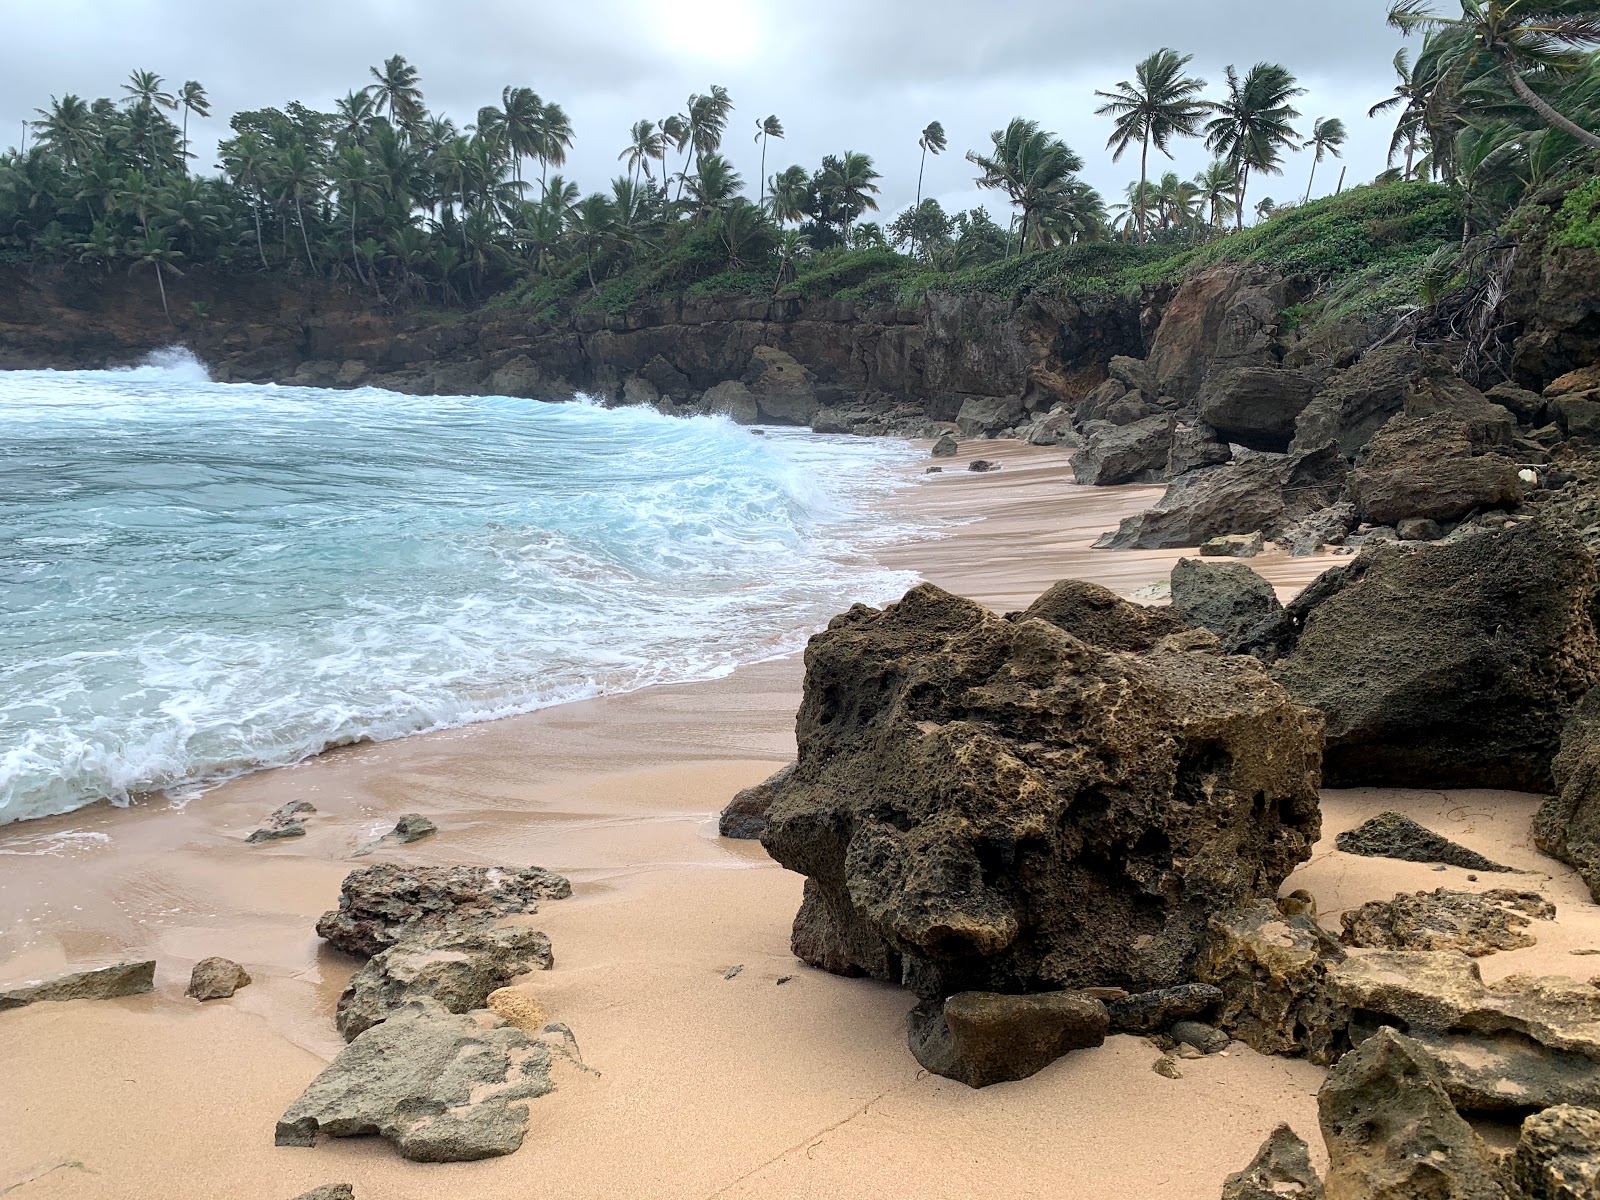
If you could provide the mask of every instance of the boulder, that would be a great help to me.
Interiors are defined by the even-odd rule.
[[[335,1025],[348,1042],[411,1003],[424,998],[457,1015],[485,1007],[490,994],[510,984],[513,979],[532,970],[549,970],[553,964],[550,940],[543,933],[526,927],[498,928],[483,924],[459,929],[408,934],[401,942],[375,954],[354,974],[337,1003]]]
[[[1225,464],[1232,459],[1232,448],[1217,438],[1216,431],[1205,424],[1177,425],[1173,433],[1164,476],[1169,480],[1192,471]]]
[[[1243,1171],[1227,1176],[1222,1193],[1222,1200],[1322,1200],[1324,1193],[1322,1183],[1311,1165],[1308,1145],[1286,1124],[1279,1124]]]
[[[732,380],[719,383],[705,392],[700,401],[701,410],[712,415],[724,415],[739,425],[756,425],[761,419],[755,398],[748,387],[741,381]]]
[[[1070,410],[1058,408],[1038,418],[1028,432],[1026,439],[1028,444],[1036,446],[1061,446],[1076,447],[1079,443],[1074,424],[1073,415]]]
[[[1600,404],[1591,393],[1584,396],[1564,396],[1552,401],[1550,407],[1558,427],[1564,435],[1570,438],[1600,439]]]
[[[1390,418],[1400,413],[1422,365],[1421,353],[1406,343],[1373,349],[1346,371],[1338,375],[1321,388],[1296,419],[1292,451],[1307,452],[1332,444],[1347,458],[1354,460],[1375,434]]]
[[[1246,367],[1212,374],[1199,396],[1199,417],[1229,441],[1258,451],[1287,452],[1294,437],[1296,419],[1311,401],[1316,385],[1311,377],[1301,372],[1269,367]]]
[[[1254,896],[1271,895],[1318,837],[1318,726],[1247,659],[1166,643],[1141,656],[1105,650],[1040,619],[1003,620],[980,605],[923,584],[881,612],[859,604],[808,645],[795,774],[770,810],[762,842],[779,863],[809,878],[794,937],[796,955],[816,965],[903,982],[927,1000],[962,991],[1032,992],[1110,985],[1145,991],[1189,982],[1210,914]]]
[[[567,879],[541,868],[450,866],[425,867],[380,864],[350,872],[342,885],[338,909],[324,913],[316,925],[317,933],[343,952],[367,958],[412,935],[514,914],[537,912],[537,901],[568,898],[572,891]]]
[[[1217,635],[1226,653],[1233,653],[1259,636],[1255,631],[1263,624],[1277,619],[1284,609],[1272,585],[1250,567],[1241,564],[1203,562],[1184,558],[1171,571],[1172,606],[1187,624],[1208,630]]]
[[[1210,984],[1189,983],[1128,996],[1107,1002],[1107,1007],[1111,1028],[1114,1032],[1144,1035],[1159,1033],[1170,1028],[1177,1021],[1207,1015],[1223,1002],[1223,994],[1220,989]]]
[[[1443,837],[1402,814],[1391,811],[1379,814],[1355,829],[1338,832],[1335,840],[1336,848],[1342,852],[1367,857],[1384,857],[1403,861],[1454,866],[1471,871],[1508,872],[1512,870]]]
[[[47,981],[37,981],[18,987],[0,991],[0,1011],[18,1008],[38,1002],[111,999],[146,994],[153,990],[155,964],[154,959],[121,963],[69,974]]]
[[[1261,554],[1265,548],[1265,541],[1263,535],[1259,530],[1249,534],[1229,534],[1208,539],[1199,546],[1199,553],[1204,558],[1222,557],[1227,558],[1250,558]]]
[[[1197,396],[1213,370],[1243,367],[1271,367],[1278,363],[1277,334],[1288,296],[1284,281],[1268,272],[1224,265],[1189,276],[1163,310],[1160,324],[1152,341],[1146,367],[1154,385],[1152,394],[1191,400]]]
[[[935,442],[931,451],[932,457],[953,457],[958,454],[960,444],[953,434],[946,430]]]
[[[1532,1115],[1524,1121],[1512,1165],[1513,1180],[1521,1192],[1521,1200],[1593,1200],[1600,1195],[1600,1111],[1562,1104]]]
[[[248,973],[237,963],[222,957],[209,957],[197,963],[192,972],[186,995],[199,1001],[231,997],[239,988],[249,985],[252,981]]]
[[[1113,378],[1105,381],[1089,392],[1075,407],[1074,414],[1076,421],[1080,424],[1086,424],[1092,421],[1105,421],[1112,406],[1120,401],[1130,393],[1130,389],[1120,380]]]
[[[389,836],[399,843],[406,844],[420,840],[437,832],[437,826],[431,820],[420,814],[402,814]]]
[[[763,782],[740,791],[723,810],[719,819],[719,835],[730,839],[757,840],[765,827],[767,812],[776,796],[795,771],[791,763]]]
[[[1531,428],[1537,428],[1548,423],[1550,419],[1549,405],[1546,399],[1537,392],[1530,391],[1508,382],[1496,385],[1485,394],[1486,399],[1507,409],[1521,425]]]
[[[1526,931],[1533,920],[1554,920],[1556,908],[1537,893],[1498,889],[1477,893],[1442,889],[1397,895],[1392,901],[1372,901],[1342,914],[1342,941],[1346,946],[1400,950],[1458,950],[1473,957],[1535,945],[1537,939]]]
[[[1434,542],[1439,540],[1444,536],[1444,532],[1437,522],[1424,518],[1408,518],[1398,522],[1396,528],[1397,537],[1402,541]]]
[[[1550,769],[1568,711],[1600,677],[1600,653],[1590,615],[1595,595],[1595,568],[1578,535],[1561,523],[1538,518],[1500,530],[1474,529],[1457,539],[1428,546],[1377,545],[1365,548],[1351,564],[1326,573],[1289,608],[1301,631],[1291,653],[1274,667],[1274,677],[1300,702],[1324,712],[1327,722],[1325,786],[1487,787],[1542,792],[1550,789]]]
[[[283,824],[259,828],[247,836],[245,840],[247,844],[260,844],[306,836],[306,827],[302,821],[294,820]]]
[[[931,1072],[976,1088],[1030,1077],[1070,1051],[1102,1045],[1109,1025],[1106,1007],[1100,1001],[1064,992],[1030,995],[1005,995],[977,992],[964,992],[914,1008],[908,1018],[908,1044],[920,1064]]]
[[[1513,507],[1521,502],[1525,487],[1518,475],[1516,463],[1508,457],[1475,453],[1469,427],[1453,414],[1442,412],[1423,417],[1396,416],[1375,435],[1363,461],[1348,477],[1349,492],[1361,519],[1376,525],[1391,525],[1408,517],[1450,522],[1459,520],[1475,510]]]
[[[1508,409],[1487,399],[1483,393],[1458,376],[1450,364],[1436,355],[1425,355],[1422,373],[1405,401],[1404,414],[1415,419],[1444,413],[1465,428],[1475,451],[1511,445],[1516,434],[1516,420]]]
[[[820,407],[811,373],[788,353],[772,347],[762,346],[752,351],[750,361],[742,380],[748,387],[762,421],[766,423],[803,426],[809,425]]]
[[[1347,501],[1341,501],[1303,517],[1282,531],[1276,539],[1292,557],[1309,557],[1315,555],[1326,545],[1341,545],[1358,524],[1355,507]]]
[[[406,1007],[350,1042],[278,1120],[275,1139],[278,1146],[311,1147],[318,1137],[379,1136],[392,1143],[403,1158],[421,1162],[471,1161],[513,1153],[521,1144],[528,1128],[528,1109],[517,1101],[533,1100],[551,1091],[549,1050],[522,1031],[498,1021],[490,1013],[455,1015],[429,1003]]]
[[[1331,1159],[1325,1189],[1330,1200],[1510,1200],[1493,1154],[1454,1108],[1425,1053],[1415,1042],[1392,1029],[1384,1029],[1339,1061],[1318,1094],[1319,1119]]]
[[[1075,482],[1082,485],[1105,486],[1153,479],[1165,468],[1171,448],[1175,419],[1168,415],[1151,416],[1120,427],[1103,421],[1090,422],[1083,428],[1080,447],[1070,459]]]
[[[1170,1030],[1170,1036],[1182,1046],[1188,1046],[1205,1055],[1215,1054],[1227,1049],[1231,1042],[1229,1035],[1210,1025],[1192,1020],[1181,1020],[1174,1023]]]
[[[1026,409],[1020,396],[969,396],[962,403],[955,419],[964,437],[994,436],[1010,429],[1026,418]]]
[[[1593,689],[1577,705],[1563,731],[1558,754],[1553,765],[1556,794],[1545,801],[1534,819],[1535,844],[1544,852],[1576,869],[1593,897],[1600,903],[1600,689]]]
[[[1140,653],[1151,650],[1167,638],[1188,631],[1191,627],[1176,609],[1136,604],[1097,584],[1069,578],[1053,585],[1016,619],[1045,621],[1087,643],[1106,649]]]
[[[636,374],[630,374],[623,382],[620,403],[624,406],[642,406],[659,404],[661,398],[660,391],[652,382]]]

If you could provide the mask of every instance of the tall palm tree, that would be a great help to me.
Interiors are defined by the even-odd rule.
[[[568,231],[584,254],[587,273],[591,289],[595,288],[594,257],[609,247],[616,237],[615,214],[610,200],[602,194],[595,193],[573,205],[568,213]]]
[[[754,140],[760,143],[762,148],[760,173],[761,191],[760,201],[764,204],[766,196],[765,162],[769,139],[774,138],[782,140],[785,136],[784,128],[776,115],[770,115],[756,122],[757,131]]]
[[[1083,166],[1082,160],[1053,133],[1042,130],[1036,121],[1018,117],[1012,119],[1005,129],[992,132],[993,154],[986,156],[970,150],[966,158],[979,168],[978,187],[1003,190],[1021,213],[1021,224],[1018,242],[1020,253],[1027,245],[1028,229],[1035,211],[1050,201],[1052,195],[1068,186]]]
[[[335,102],[336,136],[341,143],[361,145],[366,142],[374,122],[378,117],[378,112],[372,93],[368,90],[351,91]]]
[[[941,122],[936,120],[930,122],[919,135],[918,144],[921,151],[915,208],[920,208],[926,159],[930,153],[936,156],[940,155],[948,146],[947,137]]]
[[[1304,201],[1309,203],[1317,166],[1329,155],[1342,159],[1342,147],[1347,140],[1348,135],[1342,120],[1338,118],[1320,118],[1315,120],[1311,137],[1304,142],[1303,148],[1314,151],[1310,178]]]
[[[89,159],[95,124],[90,107],[78,96],[69,93],[58,100],[52,96],[49,110],[34,109],[40,119],[30,123],[39,136],[38,144],[46,147],[70,167],[78,166]]]
[[[164,80],[158,73],[145,70],[136,70],[130,76],[129,83],[123,85],[127,105],[131,108],[139,107],[176,109],[178,103],[171,94],[163,90]]]
[[[1278,64],[1258,63],[1241,79],[1232,64],[1226,70],[1228,94],[1225,100],[1210,103],[1215,116],[1206,124],[1206,145],[1213,153],[1228,160],[1238,177],[1235,196],[1237,228],[1243,229],[1244,200],[1251,173],[1281,174],[1281,153],[1296,146],[1300,137],[1291,123],[1301,115],[1289,102],[1304,93],[1289,70]]]
[[[719,152],[729,116],[734,108],[728,89],[713,84],[709,93],[704,95],[695,94],[689,97],[687,112],[689,136],[697,163],[707,155]]]
[[[1194,181],[1203,202],[1209,210],[1211,225],[1220,229],[1224,221],[1233,213],[1235,205],[1234,196],[1237,190],[1237,176],[1232,166],[1224,160],[1217,159],[1197,175]]]
[[[1560,130],[1592,149],[1600,149],[1600,135],[1582,127],[1555,108],[1534,90],[1526,77],[1529,72],[1570,73],[1582,67],[1587,59],[1578,49],[1600,45],[1600,9],[1593,0],[1460,0],[1460,17],[1439,16],[1433,9],[1433,0],[1393,0],[1387,20],[1407,35],[1418,30],[1444,33],[1452,56],[1468,60],[1488,55],[1517,96],[1549,126]]]
[[[396,54],[384,61],[382,68],[369,68],[374,81],[367,90],[374,96],[377,110],[387,114],[392,124],[411,131],[425,115],[424,97],[419,84],[419,72],[401,55]]]
[[[700,162],[698,171],[686,181],[687,190],[695,205],[697,219],[707,221],[717,212],[727,207],[739,193],[743,181],[730,162],[720,154],[710,153]]]
[[[309,202],[314,206],[320,195],[323,182],[321,172],[302,142],[296,140],[271,158],[268,167],[269,177],[281,191],[284,198],[293,204],[309,266],[315,274],[317,267],[312,252],[304,214],[304,203]]]
[[[372,165],[365,152],[358,146],[345,146],[334,158],[331,169],[331,177],[348,223],[348,233],[354,269],[364,285],[367,281],[362,275],[361,260],[356,234],[358,215],[361,204],[373,191],[373,174]]]
[[[618,160],[627,162],[630,180],[634,180],[642,172],[645,179],[652,179],[650,162],[662,158],[664,151],[664,139],[654,122],[647,119],[638,121],[631,127],[629,145],[618,155]]]
[[[1399,108],[1399,115],[1389,148],[1387,163],[1392,166],[1403,148],[1406,156],[1404,179],[1409,180],[1413,173],[1416,152],[1424,134],[1423,117],[1427,102],[1426,92],[1414,67],[1408,50],[1402,46],[1393,59],[1393,67],[1399,80],[1390,96],[1372,106],[1368,111],[1369,119]]]
[[[563,166],[566,161],[566,151],[573,145],[575,134],[571,121],[559,104],[551,102],[540,105],[538,118],[534,125],[533,154],[541,163],[541,191],[547,191],[546,180],[550,166]]]
[[[767,201],[770,216],[780,224],[799,223],[807,217],[811,196],[811,177],[804,168],[798,165],[793,165],[774,176]]]
[[[545,118],[545,106],[540,97],[530,88],[509,86],[503,89],[499,120],[499,133],[504,148],[511,157],[515,179],[520,184],[522,177],[521,166],[523,157],[535,157],[541,142],[541,123]]]
[[[264,270],[269,266],[265,255],[260,216],[269,175],[270,151],[263,137],[252,129],[224,144],[223,161],[224,169],[236,188],[250,195],[259,257]]]
[[[819,190],[847,242],[851,226],[866,210],[877,211],[878,207],[875,197],[879,190],[876,181],[882,177],[874,168],[872,158],[864,153],[848,151],[842,156],[825,156],[819,178]]]
[[[210,103],[204,88],[199,82],[191,80],[184,83],[176,97],[177,103],[183,112],[182,136],[183,140],[183,158],[186,172],[189,156],[189,140],[187,130],[189,117],[191,113],[203,118],[208,116],[210,111]]]
[[[169,236],[163,231],[146,229],[141,239],[130,244],[127,253],[132,261],[129,270],[130,274],[141,266],[150,266],[155,272],[164,315],[170,324],[171,316],[164,284],[164,272],[180,276],[184,273],[174,264],[185,256],[171,247]]]
[[[1120,81],[1112,92],[1095,92],[1107,102],[1096,110],[1096,115],[1113,117],[1116,125],[1106,147],[1114,149],[1113,161],[1118,161],[1132,144],[1141,144],[1141,187],[1148,179],[1148,153],[1152,146],[1171,159],[1168,143],[1175,137],[1195,137],[1207,109],[1199,97],[1207,82],[1184,73],[1193,56],[1183,56],[1165,47],[1136,65],[1134,81]],[[1142,237],[1146,230],[1141,226],[1139,232]]]

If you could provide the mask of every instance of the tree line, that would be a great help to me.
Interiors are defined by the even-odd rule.
[[[1038,121],[1018,116],[967,157],[979,187],[1002,195],[1014,214],[1004,226],[982,208],[952,214],[922,192],[928,161],[948,151],[940,121],[920,130],[916,202],[885,226],[877,221],[880,176],[870,155],[852,150],[767,173],[768,155],[786,134],[776,114],[753,121],[761,173],[751,190],[723,149],[733,131],[734,99],[720,85],[688,97],[680,111],[634,123],[617,158],[621,171],[606,190],[586,193],[561,173],[577,135],[563,108],[525,86],[508,86],[465,127],[428,108],[416,68],[396,54],[325,113],[294,103],[232,115],[215,176],[194,172],[189,123],[211,117],[205,87],[193,80],[172,91],[156,73],[135,71],[116,98],[54,97],[31,124],[32,142],[0,156],[0,260],[63,261],[149,272],[165,309],[167,280],[197,263],[234,271],[282,271],[344,280],[387,301],[475,302],[518,281],[544,279],[576,291],[640,271],[665,288],[723,275],[762,274],[779,290],[805,263],[894,248],[932,271],[952,271],[1067,245],[1118,238],[1140,243],[1197,242],[1243,226],[1252,187],[1282,173],[1288,153],[1309,152],[1308,201],[1320,166],[1341,154],[1349,132],[1337,116],[1300,127],[1299,82],[1281,63],[1226,68],[1219,92],[1190,71],[1192,57],[1163,48],[1136,65],[1131,77],[1096,95],[1114,161],[1137,152],[1140,175],[1112,205],[1083,180],[1084,159]],[[1600,146],[1592,130],[1600,103],[1600,0],[1447,0],[1462,11],[1441,14],[1432,0],[1395,0],[1388,21],[1421,44],[1395,57],[1396,87],[1369,114],[1395,118],[1387,171],[1374,182],[1433,178],[1461,190],[1471,219],[1492,221],[1534,185]],[[1200,139],[1214,160],[1192,180],[1150,166],[1183,139]],[[1257,196],[1252,212],[1261,220],[1288,206]]]

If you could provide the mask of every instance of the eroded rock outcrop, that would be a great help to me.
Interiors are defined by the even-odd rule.
[[[1591,1200],[1600,1194],[1600,1113],[1593,1109],[1565,1105],[1552,1107],[1529,1117],[1524,1122],[1513,1162],[1513,1180],[1522,1193],[1520,1200]]]
[[[1595,900],[1600,903],[1600,688],[1590,691],[1577,706],[1562,733],[1560,749],[1553,765],[1556,794],[1542,805],[1534,821],[1535,842],[1543,852],[1576,868]]]
[[[1245,565],[1181,559],[1171,573],[1172,608],[1190,625],[1207,629],[1217,635],[1227,654],[1269,635],[1261,627],[1280,618],[1284,611],[1273,586],[1257,572]]]
[[[1157,479],[1165,469],[1172,448],[1175,420],[1167,414],[1143,418],[1120,426],[1106,421],[1091,421],[1083,427],[1079,449],[1070,457],[1075,482],[1085,485],[1104,486]]]
[[[1474,511],[1515,507],[1523,499],[1524,488],[1515,459],[1479,452],[1469,425],[1453,412],[1439,411],[1423,417],[1396,416],[1374,436],[1364,459],[1348,480],[1349,492],[1361,519],[1375,525],[1393,525],[1410,517],[1445,522],[1457,521]]]
[[[1442,836],[1404,815],[1392,811],[1379,814],[1352,830],[1341,831],[1336,835],[1335,844],[1341,852],[1367,857],[1385,857],[1403,861],[1456,866],[1470,871],[1507,872],[1513,870]]]
[[[1141,656],[1107,651],[1040,619],[1011,620],[925,584],[882,611],[859,606],[834,620],[809,646],[795,775],[770,810],[763,843],[780,863],[809,877],[793,940],[796,954],[815,965],[903,982],[927,1000],[969,990],[1014,993],[1114,985],[1142,991],[1189,982],[1211,914],[1254,896],[1271,895],[1317,837],[1318,728],[1314,717],[1289,702],[1252,660],[1161,646]]]
[[[1333,443],[1348,458],[1354,460],[1381,427],[1404,409],[1405,399],[1422,367],[1422,355],[1410,345],[1402,344],[1376,348],[1326,384],[1296,418],[1292,451],[1307,452]]]
[[[1129,602],[1103,586],[1082,580],[1068,579],[1054,584],[1020,615],[1017,619],[1045,621],[1083,641],[1105,649],[1141,653],[1151,650],[1168,638],[1188,631],[1191,627],[1176,609],[1141,605]]]
[[[1229,1176],[1224,1185],[1222,1200],[1323,1200],[1323,1187],[1311,1164],[1308,1145],[1287,1124],[1277,1126],[1245,1169]]]
[[[252,983],[250,975],[237,963],[222,957],[210,957],[197,963],[192,972],[186,995],[197,1000],[204,1001],[231,997],[238,989]]]
[[[781,789],[793,775],[794,765],[789,764],[761,783],[742,790],[734,796],[719,816],[719,833],[722,837],[741,840],[754,840],[759,838],[766,824],[768,810]]]
[[[1391,901],[1372,901],[1342,914],[1342,940],[1347,946],[1401,950],[1458,950],[1473,957],[1533,946],[1537,940],[1528,930],[1533,920],[1554,920],[1556,908],[1537,893],[1495,889],[1480,893],[1440,890],[1397,896]]]

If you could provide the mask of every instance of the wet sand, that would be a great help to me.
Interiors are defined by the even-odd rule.
[[[1062,1060],[1031,1079],[975,1092],[922,1071],[903,1046],[908,994],[875,982],[839,979],[801,966],[787,950],[801,883],[752,844],[717,839],[714,816],[732,795],[790,759],[802,664],[791,658],[747,667],[715,682],[655,688],[460,730],[347,749],[220,786],[177,810],[159,800],[123,811],[104,806],[0,829],[0,985],[134,956],[158,959],[157,994],[118,1001],[44,1004],[0,1015],[0,1195],[113,1200],[289,1197],[323,1182],[352,1181],[361,1200],[471,1200],[507,1197],[1047,1197],[1209,1199],[1283,1119],[1315,1143],[1317,1068],[1244,1050],[1185,1064],[1181,1081],[1155,1075],[1151,1047],[1128,1036]],[[332,1005],[356,963],[321,946],[311,927],[352,867],[386,859],[420,863],[537,863],[572,877],[575,897],[543,906],[535,922],[554,939],[556,967],[523,983],[574,1031],[592,1074],[565,1070],[556,1092],[532,1104],[529,1138],[517,1154],[476,1164],[406,1164],[378,1139],[328,1141],[311,1150],[273,1147],[273,1122],[339,1047]],[[953,525],[948,536],[900,547],[883,559],[1004,610],[1022,607],[1058,577],[1089,577],[1127,594],[1163,579],[1181,552],[1097,553],[1088,542],[1160,495],[1154,488],[1074,489],[1063,453],[999,444],[983,448],[1005,470],[980,476],[953,469],[919,482],[897,501]],[[1535,852],[1528,833],[1536,798],[1499,793],[1362,791],[1326,794],[1324,843],[1285,888],[1310,887],[1332,928],[1343,908],[1406,889],[1506,886],[1506,878],[1347,856],[1332,850],[1332,833],[1394,807],[1499,860],[1538,871],[1510,885],[1541,888],[1562,918],[1536,927],[1539,946],[1481,960],[1486,978],[1524,970],[1590,976],[1600,963],[1568,952],[1600,945],[1600,915],[1572,873]],[[200,1005],[182,997],[192,963],[214,953],[242,961],[256,981],[231,999]],[[294,798],[317,805],[307,838],[260,848],[242,842],[273,808]],[[351,860],[351,850],[410,810],[429,814],[441,831],[422,843]],[[1264,556],[1252,562],[1288,597],[1334,560]]]

